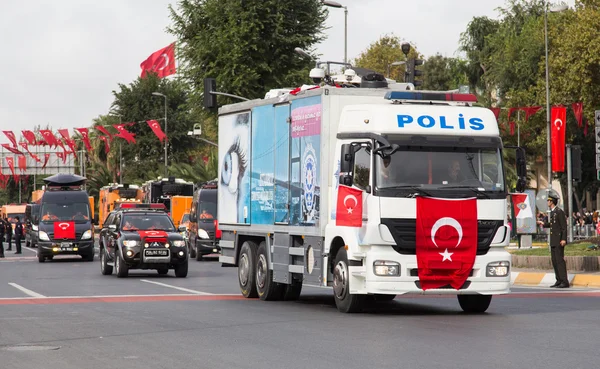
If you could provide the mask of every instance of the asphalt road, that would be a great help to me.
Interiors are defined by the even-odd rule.
[[[0,368],[86,369],[105,368],[139,369],[164,368],[384,368],[596,368],[600,359],[600,291],[579,289],[563,290],[515,288],[512,294],[494,299],[488,313],[481,315],[462,314],[455,297],[398,297],[393,302],[371,303],[362,314],[346,315],[337,312],[329,289],[305,288],[298,302],[265,302],[240,298],[235,268],[223,268],[217,261],[191,262],[188,279],[175,278],[172,271],[166,276],[160,276],[155,272],[131,271],[128,279],[100,275],[99,260],[92,263],[69,257],[39,265],[33,251],[26,249],[19,258],[7,251],[7,259],[0,259]]]

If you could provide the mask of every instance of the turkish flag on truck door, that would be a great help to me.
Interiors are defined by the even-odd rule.
[[[477,211],[476,199],[445,199],[422,197],[417,197],[416,227],[416,252],[419,281],[423,290],[439,288],[449,284],[456,289],[460,289],[466,281],[474,265],[477,249],[478,234]]]
[[[347,186],[339,185],[338,191],[336,211],[336,226],[362,227],[362,221],[363,204],[362,193],[364,191]]]

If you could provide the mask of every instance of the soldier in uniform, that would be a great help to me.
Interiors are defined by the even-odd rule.
[[[570,286],[568,279],[566,265],[564,258],[564,248],[567,242],[567,227],[566,216],[563,210],[557,206],[560,197],[556,191],[550,190],[547,201],[550,210],[547,223],[541,221],[537,222],[545,228],[550,228],[550,236],[551,258],[554,269],[556,279],[556,283],[550,287],[559,288],[569,288]]]

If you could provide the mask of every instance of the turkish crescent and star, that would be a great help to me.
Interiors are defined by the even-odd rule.
[[[352,214],[353,209],[358,205],[358,201],[355,195],[347,195],[344,199],[343,203],[345,207],[346,207],[349,214]],[[354,205],[351,207],[347,207],[349,206],[345,203],[349,200],[347,199],[351,199],[354,201]]]
[[[455,219],[450,217],[444,217],[437,220],[434,224],[431,230],[431,237],[433,244],[437,247],[439,247],[436,242],[435,237],[439,229],[444,226],[449,226],[453,228],[457,231],[459,237],[457,243],[455,247],[459,245],[461,241],[463,236],[463,232],[461,224]],[[439,254],[443,257],[443,261],[450,260],[448,261],[452,262],[451,255],[452,257],[453,253],[449,253],[447,247],[444,252]]]

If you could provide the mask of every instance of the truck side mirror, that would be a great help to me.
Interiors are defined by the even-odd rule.
[[[516,192],[523,192],[526,187],[527,173],[526,156],[525,149],[521,147],[516,147],[516,166],[518,179],[516,185]]]
[[[354,160],[354,149],[353,145],[349,144],[343,144],[341,148],[341,152],[340,171],[342,173],[348,173],[352,172],[353,168]]]

